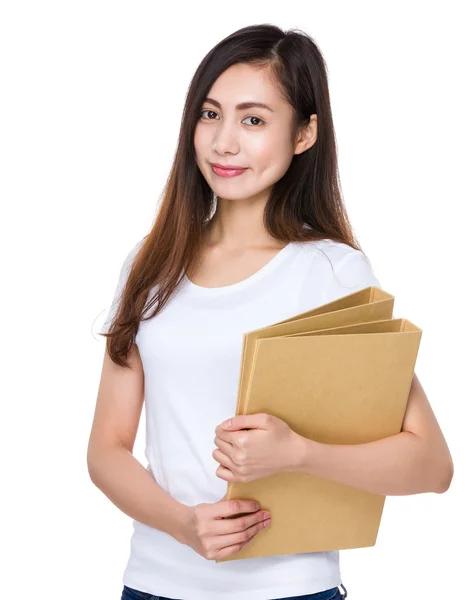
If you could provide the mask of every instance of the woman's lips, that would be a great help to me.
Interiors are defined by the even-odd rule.
[[[246,171],[248,169],[224,169],[211,165],[213,172],[222,177],[231,177],[235,176],[240,175]]]

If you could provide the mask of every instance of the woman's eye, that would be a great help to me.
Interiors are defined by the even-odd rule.
[[[255,120],[260,121],[261,124],[265,123],[264,122],[263,120],[257,117],[253,116],[248,116],[250,117],[247,117],[243,120],[250,119],[257,119]],[[260,126],[258,123],[256,126]],[[255,125],[253,122],[252,125]]]
[[[209,113],[207,119],[208,120],[215,120],[215,117],[209,115],[214,115],[218,116],[216,112],[209,109],[204,109],[206,110],[201,111],[201,117],[203,117],[204,113]],[[253,126],[257,126],[256,127],[260,126],[265,123],[264,122],[261,118],[253,116],[248,116],[250,117],[246,117],[243,121],[247,120],[248,119],[255,119],[260,122],[255,125],[255,123],[254,122],[249,125]]]
[[[217,114],[213,111],[209,109],[204,109],[206,110],[201,111],[201,117],[204,113],[208,112],[206,113],[210,113],[214,115],[215,115]]]

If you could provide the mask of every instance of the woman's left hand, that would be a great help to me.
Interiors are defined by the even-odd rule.
[[[248,482],[269,476],[282,471],[295,471],[299,454],[301,437],[292,430],[286,422],[272,415],[264,413],[250,415],[238,415],[231,418],[231,428],[225,428],[223,423],[215,429],[216,435],[214,442],[217,447],[211,454],[220,464],[216,472],[217,476],[229,482]]]

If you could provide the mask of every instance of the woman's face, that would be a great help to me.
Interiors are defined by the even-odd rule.
[[[232,66],[220,75],[211,88],[201,108],[200,118],[196,126],[194,141],[197,163],[209,186],[218,197],[230,200],[267,198],[271,187],[286,173],[295,152],[295,141],[292,137],[292,108],[280,95],[270,78],[268,69],[256,68],[243,62]],[[211,163],[247,168],[240,176],[223,177],[213,171]],[[265,103],[270,108],[256,107],[237,108],[238,103]]]

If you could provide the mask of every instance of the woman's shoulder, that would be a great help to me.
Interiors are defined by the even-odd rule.
[[[338,294],[343,295],[347,289],[355,290],[370,286],[381,287],[381,283],[373,271],[372,266],[364,252],[354,248],[348,244],[330,239],[303,242],[306,252],[310,253],[309,260],[309,278],[319,282],[324,281],[327,286],[327,293],[336,298]]]
[[[316,257],[324,257],[330,261],[334,268],[336,268],[350,256],[356,258],[361,257],[361,260],[365,259],[364,253],[360,250],[354,248],[348,244],[328,238],[324,238],[324,239],[300,242],[306,252],[315,256]]]

